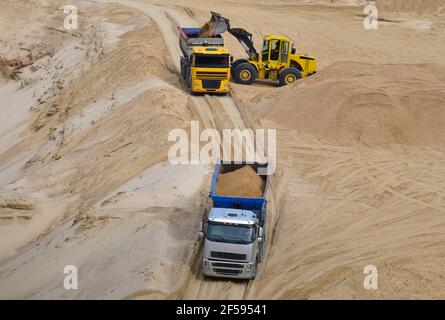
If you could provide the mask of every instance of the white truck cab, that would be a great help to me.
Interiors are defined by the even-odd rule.
[[[263,248],[263,229],[259,224],[259,220],[257,216],[254,212],[247,210],[227,208],[212,208],[209,213],[207,220],[202,223],[201,235],[205,237],[204,242],[203,265],[203,273],[207,276],[249,279],[255,278],[257,272],[258,264],[261,260]]]

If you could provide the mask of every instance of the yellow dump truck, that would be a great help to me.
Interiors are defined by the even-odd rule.
[[[225,95],[230,91],[230,69],[231,57],[228,49],[224,47],[224,39],[217,33],[224,30],[211,31],[215,34],[209,38],[199,37],[201,30],[200,28],[179,28],[179,44],[183,55],[180,60],[181,74],[192,94],[207,93],[215,93]]]

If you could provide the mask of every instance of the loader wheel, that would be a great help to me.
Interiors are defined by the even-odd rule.
[[[249,61],[245,59],[238,59],[236,60],[232,63],[231,64],[231,74],[233,78],[234,75],[234,71],[239,64],[244,63]]]
[[[291,67],[292,68],[287,68],[280,73],[279,76],[279,82],[280,86],[288,85],[293,83],[299,79],[301,79],[301,74],[299,70]]]
[[[257,71],[255,67],[251,64],[247,62],[244,62],[236,66],[234,72],[233,70],[233,75],[234,79],[237,83],[246,84],[252,84],[253,82],[257,77]]]

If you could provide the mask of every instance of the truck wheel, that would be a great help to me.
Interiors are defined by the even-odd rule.
[[[253,82],[257,77],[257,71],[255,67],[251,64],[247,62],[243,62],[236,66],[233,72],[233,75],[234,79],[237,83],[244,84],[252,84]]]
[[[184,59],[182,58],[180,58],[180,66],[181,76],[184,80],[185,78],[185,70]]]
[[[234,71],[237,66],[242,63],[248,62],[248,60],[244,59],[239,59],[235,60],[232,64],[231,62],[231,74],[233,78],[234,75]]]
[[[257,256],[254,267],[255,273],[254,272],[254,277],[251,279],[255,279],[256,276],[258,272],[259,262],[260,262],[258,256]]]
[[[296,68],[291,67],[283,70],[279,75],[279,82],[280,86],[288,85],[293,83],[299,79],[301,79],[301,75],[300,71]]]
[[[260,244],[259,249],[259,253],[257,257],[258,262],[261,262],[264,254],[264,246],[265,236],[263,236],[263,240],[264,239],[262,243]]]
[[[186,58],[182,57],[180,60],[181,71],[181,75],[184,80],[186,80],[186,71],[189,67],[190,69],[190,64]]]
[[[186,83],[187,87],[190,88],[192,87],[192,82],[191,71],[190,67],[186,67],[185,71],[185,75]]]

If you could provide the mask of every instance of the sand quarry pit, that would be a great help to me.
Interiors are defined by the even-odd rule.
[[[444,1],[377,1],[381,13],[378,31],[363,29],[363,0],[270,1],[265,5],[252,0],[242,2],[154,0],[74,1],[81,14],[79,30],[66,32],[63,28],[65,0],[25,1],[0,0],[0,217],[0,298],[116,299],[445,299],[445,191],[445,42]],[[213,166],[203,165],[172,166],[167,160],[170,130],[180,128],[188,129],[192,120],[200,121],[201,128],[271,128],[277,130],[277,170],[270,180],[265,256],[256,279],[250,282],[205,280],[200,273],[202,246],[196,230],[209,205],[208,194]],[[176,26],[202,26],[214,10],[229,18],[233,27],[242,27],[251,32],[258,48],[265,33],[286,34],[301,50],[318,58],[318,74],[283,88],[261,82],[248,86],[233,84],[230,96],[221,98],[214,96],[190,97],[178,74],[180,52],[177,42]],[[244,180],[249,187],[240,191],[253,196],[261,193],[263,181],[247,167],[221,176],[225,184],[218,192],[232,195],[231,180]],[[82,286],[76,291],[63,290],[63,268],[67,265],[79,266]],[[375,265],[379,271],[379,290],[367,290],[363,288],[364,266]],[[236,59],[246,56],[242,47],[227,34],[224,41]]]

